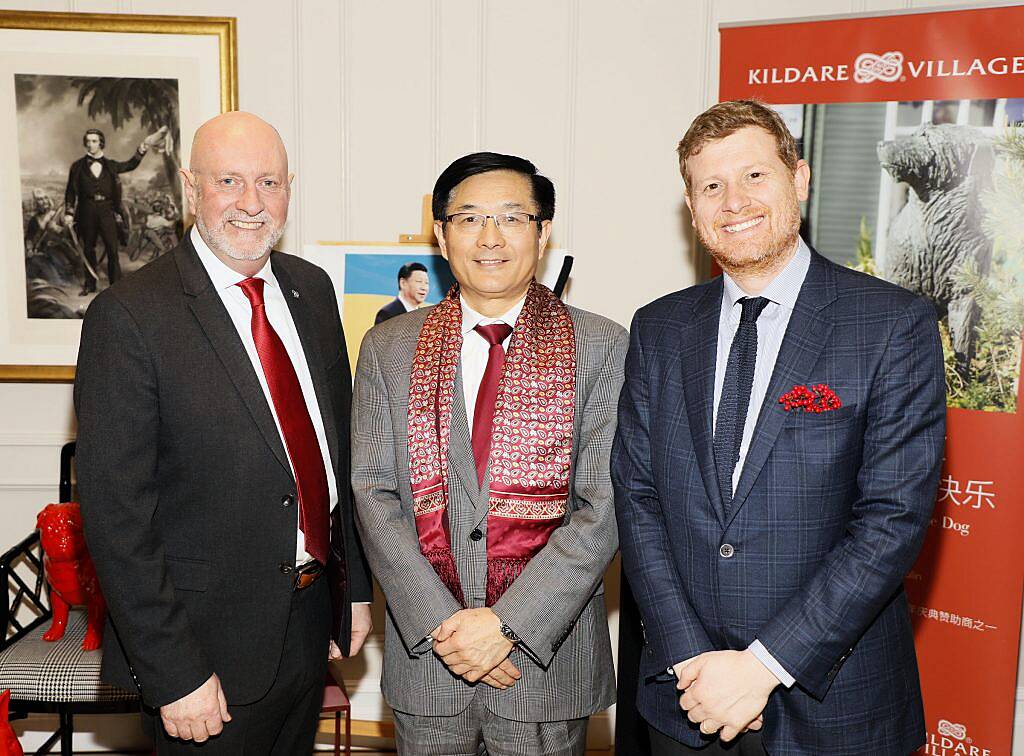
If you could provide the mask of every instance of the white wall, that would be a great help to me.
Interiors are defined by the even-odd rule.
[[[441,169],[457,156],[483,148],[528,156],[557,184],[558,201],[553,242],[577,255],[570,301],[628,324],[633,311],[646,301],[694,282],[702,262],[695,260],[673,148],[692,118],[714,100],[717,87],[718,23],[939,6],[940,2],[885,0],[519,0],[513,4],[491,0],[81,0],[0,0],[4,9],[237,16],[238,20],[240,107],[262,115],[282,131],[297,179],[290,224],[281,248],[294,250],[317,240],[394,241],[399,233],[419,230],[421,201]],[[58,445],[75,434],[69,385],[0,385],[0,549],[28,533],[37,510],[55,497]],[[355,702],[357,717],[369,717],[381,708],[375,689],[380,649],[371,648]]]

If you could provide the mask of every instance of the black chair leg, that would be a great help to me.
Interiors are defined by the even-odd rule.
[[[73,716],[72,712],[62,707],[59,712],[61,733],[61,756],[73,756]]]
[[[34,756],[44,756],[50,753],[53,746],[60,738],[63,730],[59,729],[49,737],[35,752]]]

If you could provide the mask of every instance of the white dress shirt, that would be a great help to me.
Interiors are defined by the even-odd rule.
[[[757,321],[757,345],[754,378],[741,443],[739,458],[733,473],[732,490],[736,490],[756,423],[768,389],[787,327],[810,264],[811,254],[803,240],[799,239],[795,256],[759,295],[769,300]],[[749,295],[727,274],[723,273],[724,289],[719,322],[713,408],[713,423],[717,424],[718,408],[723,388],[730,349],[738,327],[742,308],[738,300]],[[756,638],[748,648],[780,681],[787,689],[793,686],[795,680]]]
[[[757,329],[757,343],[755,369],[749,405],[742,436],[740,455],[733,474],[732,487],[734,492],[739,480],[756,423],[773,374],[778,355],[791,315],[810,264],[810,251],[804,242],[800,239],[795,256],[758,296],[770,300],[756,321]],[[719,324],[714,392],[713,424],[717,425],[718,408],[723,388],[730,349],[739,324],[742,308],[738,300],[748,296],[728,274],[723,274],[724,288]]]
[[[268,259],[263,268],[252,277],[265,280],[264,293],[265,309],[268,320],[282,342],[295,370],[323,457],[332,511],[338,502],[337,483],[326,440],[324,424],[315,393],[308,364],[286,300]],[[249,357],[286,450],[286,446],[280,424],[251,330],[252,307],[238,284],[247,277],[231,269],[215,255],[194,226],[191,231],[191,240],[202,264],[206,270],[234,325]],[[313,559],[304,549],[304,535],[298,527],[299,507],[296,505],[296,565]]]
[[[525,303],[525,295],[512,308],[498,318],[488,318],[476,312],[460,297],[462,312],[462,329],[463,341],[460,358],[465,404],[470,433],[472,433],[475,411],[475,403],[487,364],[490,344],[483,336],[474,330],[477,325],[487,325],[501,323],[514,327]],[[511,332],[502,343],[502,347],[507,351],[512,336]]]
[[[736,490],[756,423],[768,389],[789,321],[810,264],[810,250],[800,238],[794,257],[758,296],[770,300],[757,320],[757,345],[754,377],[748,409],[742,436],[739,458],[733,474],[732,489]],[[728,274],[723,274],[724,290],[719,325],[714,393],[714,422],[717,423],[718,406],[722,393],[730,348],[738,327],[742,308],[738,299],[748,296]],[[796,681],[756,638],[748,648],[780,681],[786,688],[790,688]]]

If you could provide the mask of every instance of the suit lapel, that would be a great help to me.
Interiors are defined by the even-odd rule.
[[[189,306],[242,399],[259,431],[281,465],[291,476],[291,469],[276,425],[255,371],[233,323],[186,233],[185,238],[174,253],[185,293],[189,298]]]
[[[823,257],[812,251],[811,263],[787,327],[768,389],[757,420],[731,507],[730,523],[743,505],[764,465],[785,422],[787,415],[777,398],[794,386],[806,384],[831,333],[833,324],[825,308],[836,299],[835,273]]]
[[[705,489],[719,522],[724,525],[724,509],[719,489],[713,451],[713,406],[719,320],[724,289],[723,280],[719,277],[710,283],[701,297],[693,306],[694,315],[682,334],[681,364],[683,371],[683,384],[689,427]]]
[[[449,457],[450,463],[461,483],[476,507],[480,507],[481,490],[476,471],[466,410],[461,365],[456,375],[451,415]]]
[[[327,381],[323,357],[317,336],[316,327],[309,308],[309,292],[303,292],[296,287],[289,273],[283,264],[281,255],[273,253],[271,257],[272,269],[287,303],[300,340],[312,381],[324,428],[330,456],[335,471],[339,470],[337,428],[334,419],[336,415]]]

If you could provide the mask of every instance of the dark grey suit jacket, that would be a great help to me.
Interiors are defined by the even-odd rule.
[[[576,334],[577,382],[569,510],[566,520],[497,603],[494,610],[524,641],[510,656],[524,676],[506,692],[481,684],[474,686],[451,674],[423,639],[461,607],[419,551],[409,478],[407,421],[410,374],[416,341],[429,309],[418,310],[373,328],[363,341],[356,376],[353,409],[353,482],[357,520],[371,567],[389,601],[382,689],[389,704],[400,711],[420,715],[454,715],[467,707],[476,695],[484,696],[487,708],[505,719],[537,722],[585,717],[614,703],[614,678],[602,579],[617,546],[608,458],[615,427],[615,407],[621,384],[627,335],[619,325],[599,316],[569,307]],[[470,539],[473,529],[487,530],[487,482],[477,483],[459,371],[453,408],[448,510],[452,547],[469,606],[483,607],[486,581],[486,539]]]
[[[106,680],[130,689],[138,687],[147,705],[160,706],[191,692],[216,671],[232,705],[254,702],[268,690],[275,676],[290,610],[293,578],[280,567],[294,564],[296,541],[295,483],[281,438],[249,357],[187,234],[177,248],[98,295],[88,310],[83,327],[75,391],[78,420],[77,472],[86,536],[109,607],[111,624],[104,641],[103,673]],[[371,586],[361,558],[351,518],[349,475],[350,371],[335,295],[324,271],[291,255],[272,253],[272,268],[286,296],[306,356],[323,419],[340,498],[332,519],[332,553],[329,566],[334,602],[334,636],[345,649],[350,633],[350,601],[371,600]]]

